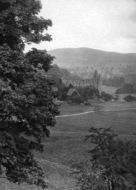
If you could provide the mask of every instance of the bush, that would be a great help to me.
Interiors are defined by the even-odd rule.
[[[136,97],[135,97],[131,95],[128,95],[124,97],[124,100],[128,102],[135,101],[136,101]]]
[[[101,128],[97,129],[92,127],[90,130],[90,134],[86,137],[90,141],[91,145],[91,150],[90,148],[89,152],[91,155],[89,161],[82,163],[78,165],[76,174],[78,174],[78,182],[80,185],[80,189],[83,190],[135,190],[136,188],[136,142],[134,141],[127,141],[121,140],[118,136],[114,134],[112,130],[108,128],[108,129]],[[92,147],[92,143],[94,144],[93,149]]]
[[[90,86],[85,86],[87,87],[80,87],[79,86],[78,91],[82,97],[84,101],[88,100],[89,99],[93,99],[94,96],[99,97],[99,91],[97,89],[89,87]]]
[[[101,94],[101,98],[105,101],[109,101],[113,99],[114,97],[112,95],[105,92],[102,92]]]

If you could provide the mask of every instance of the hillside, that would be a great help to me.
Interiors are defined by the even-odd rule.
[[[63,67],[70,68],[74,66],[75,67],[87,66],[91,65],[100,64],[106,64],[110,65],[114,64],[128,64],[128,63],[132,64],[136,63],[136,54],[132,53],[125,54],[121,53],[109,52],[98,50],[93,49],[89,48],[65,48],[61,49],[56,49],[49,52],[57,58],[54,61],[54,63],[59,65]]]
[[[136,64],[136,54],[132,53],[125,54],[121,53],[109,52],[98,50],[87,48],[65,48],[61,49],[56,49],[49,52],[52,55],[56,57],[55,61],[53,62],[61,67],[66,68],[73,72],[80,75],[81,76],[89,75],[96,69],[103,75],[119,74],[122,73],[124,68],[129,65],[133,65]]]

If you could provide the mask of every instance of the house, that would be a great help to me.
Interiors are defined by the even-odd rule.
[[[70,103],[81,103],[82,101],[82,100],[81,96],[76,88],[72,87],[68,90],[67,95],[67,101]]]

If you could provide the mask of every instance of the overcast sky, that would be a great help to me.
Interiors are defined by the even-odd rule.
[[[53,41],[42,43],[35,47],[42,49],[47,49],[47,50],[59,48],[70,47],[86,47],[104,50],[108,51],[123,52],[136,52],[136,0],[41,0],[43,7],[40,15],[46,18],[50,18],[53,23],[53,27],[47,31],[52,35]]]

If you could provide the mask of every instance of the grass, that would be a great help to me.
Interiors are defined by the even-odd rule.
[[[84,115],[76,116],[71,117],[57,118],[57,123],[56,127],[51,130],[51,137],[46,139],[44,143],[44,147],[45,149],[44,154],[41,155],[42,157],[53,162],[56,162],[62,164],[69,165],[74,161],[80,161],[87,157],[88,153],[87,154],[87,150],[89,150],[90,146],[89,142],[84,142],[84,138],[88,133],[89,128],[93,126],[96,127],[111,127],[116,133],[125,138],[131,138],[129,139],[135,138],[136,132],[136,110],[120,111],[116,111],[114,110],[122,109],[126,109],[131,107],[135,107],[135,105],[127,104],[123,104],[107,103],[109,104],[105,104],[97,105],[97,112]],[[77,110],[80,112],[81,110],[79,106],[79,110],[78,110],[78,106],[71,106],[71,109]],[[104,112],[100,111],[100,107],[102,107],[102,111],[107,109],[112,111],[109,112]],[[64,114],[71,114],[70,110]],[[65,109],[67,108],[61,108],[63,109],[61,110]],[[60,113],[63,115],[63,112]]]
[[[57,123],[56,127],[52,130],[51,137],[45,141],[45,153],[42,155],[44,159],[45,158],[57,163],[69,165],[73,161],[79,161],[83,159],[87,156],[87,151],[90,147],[90,146],[89,142],[84,143],[84,139],[88,132],[88,131],[91,126],[98,127],[111,127],[116,133],[125,138],[131,138],[129,139],[135,138],[136,132],[136,110],[130,110],[128,111],[123,111],[115,112],[117,111],[103,112],[99,111],[97,112],[78,116],[61,118],[57,118]],[[125,108],[125,106],[130,107],[128,105],[124,105]],[[123,109],[123,104],[122,107]]]
[[[74,104],[68,104],[64,102],[60,108],[60,113],[64,115],[67,114],[80,113],[85,111],[89,109],[93,109],[91,108],[90,107],[90,106],[81,105],[79,104],[80,105]]]
[[[78,113],[93,109],[97,111],[96,112],[84,115],[76,116],[71,117],[57,118],[57,126],[51,129],[51,137],[44,140],[44,151],[42,154],[36,153],[36,157],[44,161],[41,163],[42,167],[46,172],[49,183],[51,183],[53,187],[50,187],[49,190],[65,190],[63,189],[71,190],[75,190],[73,187],[73,182],[69,174],[67,167],[69,168],[73,162],[79,162],[87,158],[88,154],[88,150],[92,147],[89,142],[84,142],[84,138],[88,133],[88,131],[91,126],[98,127],[110,127],[118,134],[124,138],[131,138],[129,139],[135,138],[136,132],[136,110],[120,111],[119,110],[132,108],[136,108],[136,105],[131,103],[108,103],[102,104],[95,105],[95,108],[86,106],[76,105],[72,105],[63,104],[61,108],[61,115],[67,114]],[[40,189],[33,187],[31,188],[27,186],[14,186],[14,184],[9,184],[7,189],[2,189],[0,185],[0,190],[27,190],[31,189],[36,190]],[[110,110],[110,112],[103,112],[100,110]]]

